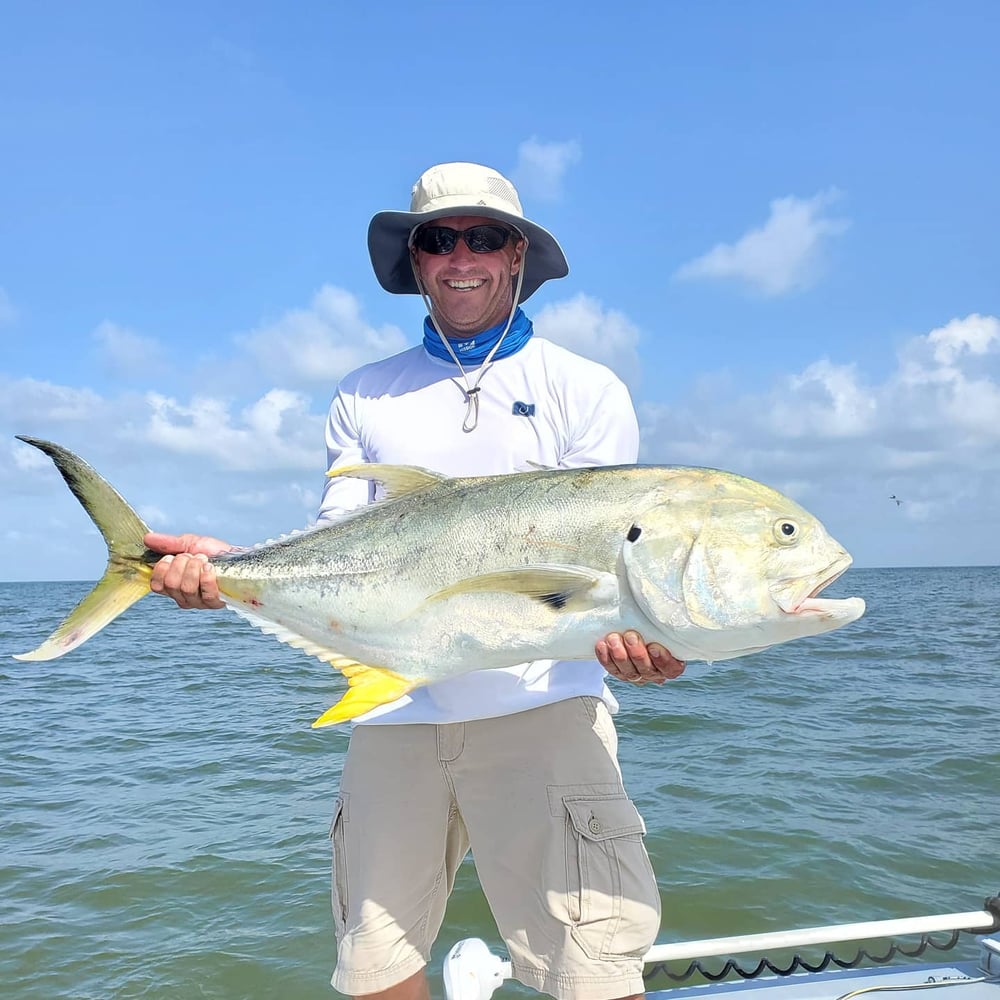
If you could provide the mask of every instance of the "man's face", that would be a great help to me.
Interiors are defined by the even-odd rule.
[[[435,315],[444,334],[450,337],[468,337],[505,322],[510,314],[513,298],[513,285],[521,265],[522,251],[512,238],[500,250],[484,253],[474,253],[461,237],[450,254],[436,255],[416,249],[412,250],[416,269],[434,306]],[[474,216],[457,216],[439,219],[430,224],[464,230],[477,225],[504,225],[496,220]]]

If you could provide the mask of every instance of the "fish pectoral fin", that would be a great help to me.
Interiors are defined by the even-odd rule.
[[[332,468],[326,473],[329,478],[342,477],[373,481],[381,485],[387,499],[394,499],[443,482],[446,477],[421,467],[413,466],[373,463],[359,463]]]
[[[578,566],[537,565],[488,573],[462,580],[428,597],[426,603],[466,594],[498,592],[520,594],[538,601],[557,611],[580,612],[606,605],[618,597],[618,580],[613,574]]]
[[[331,659],[331,664],[348,678],[349,689],[338,702],[324,713],[312,724],[312,728],[319,728],[350,720],[381,705],[389,703],[406,694],[420,683],[384,668],[372,667],[353,661],[341,659]]]

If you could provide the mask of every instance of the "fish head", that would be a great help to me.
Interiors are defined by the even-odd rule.
[[[818,596],[852,564],[852,558],[814,515],[773,489],[745,478],[710,470],[696,470],[704,474],[689,488],[674,492],[637,519],[622,552],[629,586],[643,613],[661,627],[673,654],[679,658],[713,660],[735,657],[799,637],[829,632],[861,617],[866,607],[861,598],[833,599]]]

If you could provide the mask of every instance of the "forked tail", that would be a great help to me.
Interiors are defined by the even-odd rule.
[[[58,658],[83,643],[147,593],[153,564],[161,557],[144,547],[143,537],[149,529],[116,490],[89,465],[73,453],[51,442],[18,435],[19,440],[38,448],[51,458],[71,490],[101,532],[108,547],[108,564],[103,577],[49,637],[32,652],[14,655],[17,660],[38,661]]]

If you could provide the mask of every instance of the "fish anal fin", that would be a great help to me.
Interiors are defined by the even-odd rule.
[[[386,668],[370,666],[340,653],[325,644],[307,638],[285,626],[267,620],[228,594],[227,604],[240,615],[262,631],[295,648],[328,663],[348,680],[349,688],[340,701],[313,722],[313,728],[323,727],[352,719],[380,705],[393,701],[425,682],[419,679],[407,678]]]
[[[420,683],[384,668],[366,666],[355,661],[331,660],[332,664],[348,678],[349,688],[342,698],[311,725],[315,729],[350,720],[384,704],[391,702],[406,694]]]
[[[359,479],[377,482],[382,488],[387,499],[394,499],[443,482],[446,477],[421,467],[413,466],[373,463],[359,463],[332,468],[326,473],[329,478],[341,477]]]
[[[618,598],[618,578],[610,573],[577,566],[536,565],[483,574],[460,581],[431,595],[425,603],[434,602],[461,595],[477,593],[507,593],[518,594],[534,599],[559,612],[583,612],[607,605]]]

